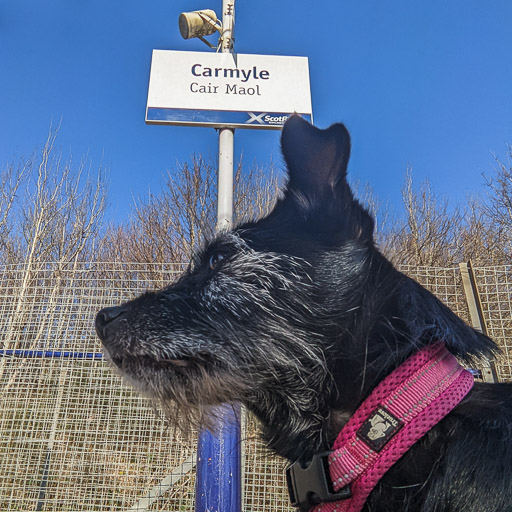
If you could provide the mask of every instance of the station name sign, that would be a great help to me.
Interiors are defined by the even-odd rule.
[[[146,114],[146,124],[159,124],[245,128],[280,129],[290,115],[296,112],[312,123],[312,115],[308,61],[306,57],[273,56],[242,54],[169,51],[165,50],[153,50]]]

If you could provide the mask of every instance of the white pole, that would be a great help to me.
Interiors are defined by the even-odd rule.
[[[234,129],[228,128],[223,128],[219,130],[218,176],[217,199],[217,231],[228,230],[231,228],[233,215],[233,179],[234,167],[233,163],[234,145]]]
[[[233,204],[234,142],[234,129],[230,128],[221,128],[219,131],[219,158],[218,180],[217,227],[217,231],[230,229],[233,221]],[[222,15],[221,53],[233,53],[234,49],[234,30],[235,18],[234,14],[235,0],[223,0]]]

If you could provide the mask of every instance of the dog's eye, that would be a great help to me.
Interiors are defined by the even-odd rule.
[[[209,262],[209,266],[212,270],[216,269],[221,262],[225,259],[225,255],[223,252],[217,251],[211,255]]]

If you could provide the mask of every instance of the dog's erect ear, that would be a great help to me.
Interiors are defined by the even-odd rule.
[[[288,189],[300,192],[308,196],[320,199],[330,192],[334,192],[340,183],[345,180],[346,173],[350,152],[350,136],[343,124],[335,124],[324,130],[318,129],[298,115],[294,115],[288,119],[283,128],[281,140],[282,151],[289,171],[289,178]]]
[[[373,235],[373,220],[369,214],[354,197],[346,179],[347,168],[350,152],[350,136],[343,124],[335,124],[324,130],[316,128],[299,116],[295,115],[288,119],[283,128],[281,140],[282,150],[288,169],[289,178],[281,206],[275,210],[290,212],[295,222],[298,211],[302,219],[307,222],[311,232],[324,237],[324,243],[339,244],[349,239],[362,239],[371,240]],[[290,204],[299,209],[294,211],[287,208]]]

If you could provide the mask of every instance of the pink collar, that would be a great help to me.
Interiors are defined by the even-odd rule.
[[[360,512],[368,496],[383,475],[410,447],[451,411],[467,394],[473,386],[473,375],[463,368],[442,343],[438,342],[415,353],[380,383],[363,403],[340,432],[333,446],[333,451],[317,455],[306,468],[297,462],[287,469],[287,478],[292,504],[306,511],[313,506],[315,497],[323,502],[310,510],[314,512]]]

